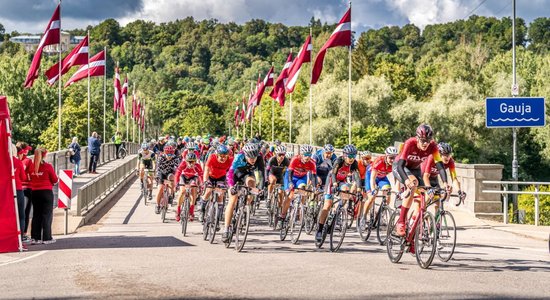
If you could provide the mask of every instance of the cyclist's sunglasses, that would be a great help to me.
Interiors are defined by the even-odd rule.
[[[354,154],[349,154],[351,155],[346,155],[347,158],[351,159],[355,159],[356,157],[356,155]]]
[[[417,137],[418,141],[423,144],[427,144],[431,142],[431,139],[421,138]]]
[[[308,152],[301,154],[306,157],[311,157],[312,155],[312,153]]]
[[[229,155],[227,154],[218,154],[218,156],[217,154],[218,158],[227,159]]]
[[[285,157],[285,154],[283,153],[281,154],[277,154],[277,156],[281,157]]]

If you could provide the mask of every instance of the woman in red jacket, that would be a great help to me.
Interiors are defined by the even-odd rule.
[[[51,230],[53,215],[53,203],[54,199],[52,188],[58,182],[58,178],[52,165],[44,161],[47,153],[46,149],[42,148],[36,148],[34,155],[34,167],[27,171],[29,173],[32,191],[33,215],[31,230],[31,244],[37,244],[42,243],[47,244],[56,243],[52,236]]]

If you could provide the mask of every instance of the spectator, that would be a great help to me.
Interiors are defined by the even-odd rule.
[[[51,229],[53,217],[53,204],[54,198],[52,188],[58,182],[58,178],[52,165],[44,161],[47,153],[46,149],[42,148],[36,148],[34,155],[34,167],[27,171],[30,177],[32,191],[33,211],[33,216],[31,230],[31,244],[38,244],[42,243],[47,244],[55,243],[55,239],[52,238],[52,233]]]
[[[22,182],[28,181],[27,175],[26,175],[24,167],[22,163],[16,156],[18,151],[16,146],[12,144],[13,164],[14,171],[15,176],[16,190],[17,205],[19,221],[19,229],[23,234],[23,230],[25,227],[25,199]]]
[[[73,137],[72,142],[68,147],[71,154],[70,158],[70,162],[74,164],[73,176],[75,177],[80,175],[80,170],[81,152],[81,148],[79,144],[78,143],[78,139],[77,137]]]
[[[32,192],[30,180],[28,174],[33,167],[33,163],[31,159],[27,157],[28,151],[31,151],[32,149],[27,143],[23,142],[19,142],[16,144],[17,150],[17,155],[20,161],[22,162],[26,176],[25,175],[26,179],[22,183],[23,192],[25,197],[25,220],[22,234],[24,242],[30,242],[30,239],[27,234],[29,225],[31,209],[32,209]]]
[[[96,170],[97,166],[97,162],[98,162],[101,149],[101,143],[98,135],[97,132],[93,132],[91,137],[88,138],[88,150],[90,154],[90,160],[89,167],[88,169],[90,174],[97,174]]]
[[[114,142],[116,148],[115,153],[116,151],[116,158],[119,159],[119,150],[121,146],[122,142],[122,136],[120,132],[118,130],[115,135],[112,137],[112,141]]]

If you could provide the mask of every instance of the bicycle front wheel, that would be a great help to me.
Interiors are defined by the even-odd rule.
[[[293,214],[291,217],[291,224],[290,231],[291,241],[293,244],[297,244],[303,228],[304,226],[304,208],[302,205],[298,204],[296,209],[295,209]]]
[[[431,264],[435,255],[437,242],[435,221],[433,216],[430,212],[426,212],[423,217],[422,222],[417,225],[415,233],[415,237],[414,242],[416,259],[420,267],[424,269],[428,268]]]
[[[213,201],[208,201],[206,205],[205,214],[203,218],[203,238],[204,240],[208,240],[209,234],[210,233],[209,228],[211,223],[213,223],[213,219],[214,213],[213,209],[214,209]]]
[[[386,245],[387,253],[389,258],[392,263],[398,263],[402,257],[404,251],[403,242],[404,238],[399,236],[394,232],[400,213],[400,209],[396,209],[391,216],[388,223],[386,236],[387,234]]]
[[[182,231],[184,237],[186,235],[188,219],[189,215],[189,206],[190,204],[189,199],[190,198],[186,197],[182,205],[183,207],[181,211],[181,217],[180,217],[182,224]]]
[[[365,203],[362,203],[360,207],[360,211],[357,220],[356,224],[356,228],[360,236],[363,241],[367,241],[371,235],[372,227],[374,219],[374,213],[375,203],[373,203],[370,209],[366,213],[363,213]]]
[[[144,205],[147,206],[147,202],[148,194],[149,190],[148,189],[147,175],[144,175],[142,179],[142,194],[144,202]]]
[[[237,223],[235,248],[237,252],[240,252],[243,248],[245,244],[249,229],[251,210],[250,203],[239,209]]]
[[[331,227],[330,238],[329,237],[330,247],[331,252],[337,252],[341,246],[343,242],[347,230],[348,220],[348,213],[343,209],[338,209],[334,217]]]
[[[212,244],[214,241],[216,233],[216,231],[218,228],[221,216],[223,213],[221,210],[221,206],[217,203],[216,203],[212,206],[214,207],[213,218],[209,226],[209,242]]]
[[[385,205],[380,208],[379,214],[378,212],[377,229],[377,239],[380,244],[380,245],[384,245],[386,243],[387,237],[387,233],[389,221],[390,218],[392,213],[390,208],[386,205]]]
[[[441,261],[446,262],[450,260],[454,252],[456,245],[456,226],[454,218],[452,214],[448,211],[442,211],[440,215],[439,220],[436,224],[437,238],[437,255]]]

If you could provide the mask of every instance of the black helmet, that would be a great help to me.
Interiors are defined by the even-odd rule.
[[[451,154],[452,152],[452,148],[449,144],[444,142],[440,142],[438,145],[439,152],[442,154]]]

